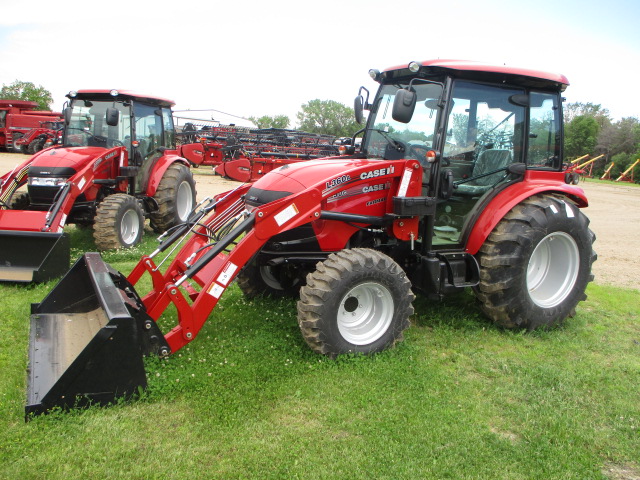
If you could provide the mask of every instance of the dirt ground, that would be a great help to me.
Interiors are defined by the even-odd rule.
[[[593,267],[596,283],[640,289],[640,254],[638,250],[640,243],[640,187],[622,183],[604,184],[587,181],[579,184],[585,191],[590,203],[585,212],[591,221],[590,227],[596,233],[596,242],[594,246],[599,258]],[[235,188],[239,184],[214,175],[210,167],[202,167],[194,170],[199,199],[208,196]],[[10,171],[19,163],[27,159],[26,155],[0,152],[0,175]]]

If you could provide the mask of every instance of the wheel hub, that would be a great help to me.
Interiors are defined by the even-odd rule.
[[[191,186],[188,181],[183,181],[178,187],[176,199],[176,210],[179,217],[181,221],[186,221],[193,207]]]
[[[392,321],[394,310],[394,305],[391,293],[384,285],[372,282],[366,282],[358,285],[351,289],[342,299],[339,306],[337,316],[338,329],[345,340],[355,345],[367,345],[382,337],[389,327]]]
[[[125,245],[132,245],[138,237],[139,231],[139,220],[136,211],[132,210],[129,210],[123,215],[120,227],[120,232],[122,240]]]
[[[527,270],[527,287],[532,301],[537,305],[543,308],[551,308],[560,304],[569,296],[576,282],[578,276],[580,255],[578,247],[574,239],[568,234],[564,232],[553,232],[542,239],[535,249],[530,258]]]

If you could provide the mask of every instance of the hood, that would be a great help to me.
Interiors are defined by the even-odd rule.
[[[35,155],[30,167],[35,167],[39,170],[50,168],[57,171],[64,170],[70,170],[77,171],[81,169],[89,163],[104,155],[108,150],[104,148],[96,147],[73,147],[69,148],[54,148],[45,150]]]
[[[353,170],[368,166],[375,166],[380,164],[379,160],[356,159],[345,157],[333,159],[311,160],[287,164],[269,173],[255,182],[246,194],[246,200],[249,205],[257,206],[265,204],[312,187],[317,186],[324,192],[331,190],[343,183],[354,180],[350,174]]]

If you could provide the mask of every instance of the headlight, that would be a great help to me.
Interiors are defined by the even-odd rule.
[[[66,183],[68,179],[64,177],[28,177],[28,184],[34,186],[42,186],[53,187],[60,186]]]

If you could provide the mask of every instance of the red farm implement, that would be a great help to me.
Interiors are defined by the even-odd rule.
[[[286,164],[339,155],[339,141],[335,136],[314,134],[294,130],[276,129],[261,129],[224,125],[199,127],[190,123],[188,130],[181,133],[187,139],[198,139],[200,143],[182,144],[180,153],[194,164],[211,166],[217,175],[243,182],[251,182],[255,181],[274,169]]]
[[[4,147],[7,151],[12,152],[19,153],[23,151],[22,146],[19,142],[21,138],[34,128],[40,128],[43,122],[55,122],[61,120],[61,114],[55,112],[34,110],[38,107],[36,102],[16,100],[8,100],[4,99],[0,101],[0,147]]]

